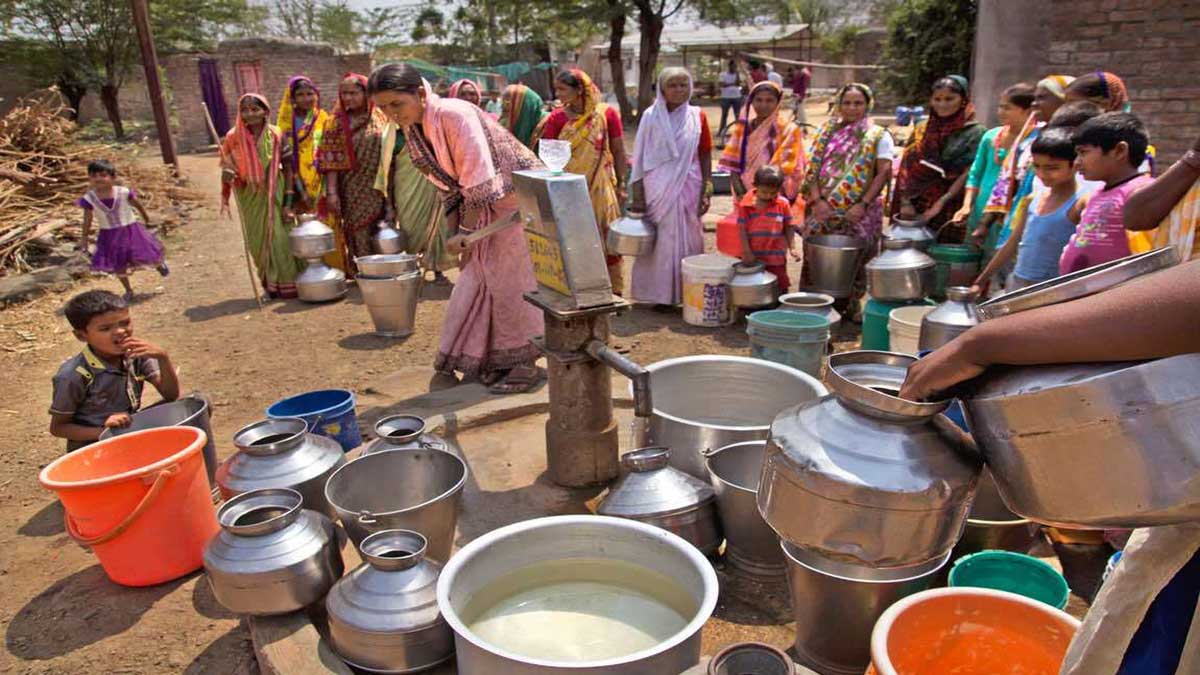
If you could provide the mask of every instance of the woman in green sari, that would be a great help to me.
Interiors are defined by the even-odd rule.
[[[239,101],[236,126],[227,133],[221,147],[222,183],[222,211],[229,214],[229,198],[232,193],[236,198],[247,248],[254,260],[265,292],[272,298],[291,298],[297,295],[295,280],[303,264],[291,254],[288,238],[290,228],[284,223],[291,220],[290,206],[295,197],[291,171],[291,150],[280,129],[266,122],[271,108],[265,98],[257,94],[244,94]]]
[[[543,100],[536,92],[523,84],[513,84],[505,88],[501,100],[502,109],[500,117],[501,124],[507,129],[523,144],[531,149],[539,137],[548,115],[543,109]]]
[[[434,284],[448,284],[443,271],[455,266],[457,261],[446,249],[445,243],[450,235],[437,189],[415,166],[405,144],[405,137],[393,123],[388,123],[381,138],[381,159],[374,187],[387,198],[388,219],[394,219],[398,228],[406,235],[408,251],[422,255],[422,269],[434,271]]]

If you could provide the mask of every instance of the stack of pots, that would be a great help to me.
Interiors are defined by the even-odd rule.
[[[925,227],[925,221],[921,219],[908,220],[897,217],[892,219],[887,239],[912,241],[914,247],[923,252],[929,252],[935,243],[936,237],[934,233]]]
[[[238,452],[222,464],[215,475],[217,483],[226,498],[263,488],[286,488],[294,490],[302,496],[304,508],[323,513],[331,518],[336,516],[324,493],[326,480],[347,462],[342,448],[335,440],[307,432],[308,424],[300,418],[274,418],[253,423],[239,430],[233,437]]]
[[[334,252],[336,246],[333,230],[310,214],[299,215],[300,223],[289,232],[289,242],[292,254],[307,261],[306,268],[296,277],[297,294],[300,299],[307,302],[325,302],[339,299],[345,295],[347,289],[345,273],[325,264],[322,259],[324,255]]]
[[[964,434],[940,415],[950,402],[914,403],[896,396],[914,357],[881,352],[850,352],[831,356],[827,362],[826,383],[833,394],[782,412],[772,424],[757,498],[760,513],[782,539],[797,624],[796,651],[805,664],[823,673],[861,673],[870,662],[869,635],[874,622],[891,602],[931,584],[959,538],[968,515],[981,467]]]
[[[417,255],[396,253],[355,257],[355,262],[358,269],[356,280],[375,327],[375,334],[384,337],[407,337],[413,333],[417,306],[423,274],[419,267],[419,259]]]
[[[757,508],[757,496],[762,470],[766,442],[759,440],[732,444],[706,453],[706,462],[722,522],[737,525],[726,530],[725,557],[728,563],[738,570],[754,577],[767,578],[782,578],[787,571],[778,537],[762,517]]]
[[[911,238],[888,238],[883,240],[881,253],[866,264],[867,289],[869,297],[864,312],[862,345],[864,349],[888,350],[890,346],[888,323],[891,311],[901,307],[926,303],[925,299],[933,290],[935,281],[936,261],[919,248],[926,241],[915,236]],[[893,227],[893,232],[903,228]]]

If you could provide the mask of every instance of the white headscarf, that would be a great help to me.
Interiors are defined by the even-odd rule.
[[[666,68],[658,78],[656,101],[644,112],[639,123],[633,154],[633,166],[630,182],[640,180],[648,172],[669,164],[681,184],[686,175],[698,149],[700,130],[700,108],[687,102],[670,111],[663,94],[663,83],[678,76],[686,76],[688,80],[688,102],[692,96],[693,82],[691,74],[683,68]]]

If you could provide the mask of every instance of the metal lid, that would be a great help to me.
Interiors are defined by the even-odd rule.
[[[629,452],[622,456],[621,465],[628,472],[614,483],[597,509],[596,514],[632,518],[639,518],[664,515],[695,508],[715,498],[715,493],[710,485],[670,466],[669,461],[670,451],[664,447],[650,447]]]
[[[903,240],[886,239],[882,242],[884,250],[865,265],[868,270],[917,270],[936,267],[936,261],[929,255],[917,248],[916,240],[907,239]]]
[[[739,262],[734,267],[736,274],[741,275],[755,274],[765,270],[765,264],[760,262],[749,263]]]
[[[1085,269],[1011,292],[980,304],[978,310],[980,317],[984,321],[1019,312],[1077,299],[1107,290],[1132,280],[1175,265],[1180,262],[1178,251],[1172,245],[1148,252],[1131,256]]]
[[[917,361],[916,357],[904,354],[879,351],[853,351],[829,355],[824,380],[830,391],[845,405],[859,412],[878,418],[901,422],[926,420],[945,410],[950,404],[949,400],[930,402],[917,402],[901,399],[897,395],[907,375],[908,368]]]
[[[952,287],[947,289],[947,300],[939,304],[922,319],[922,324],[926,323],[965,329],[978,324],[977,308],[974,302],[975,294],[965,287]]]
[[[882,242],[883,249],[888,250],[901,250],[911,248],[915,248],[916,245],[915,240],[908,238],[885,238]]]

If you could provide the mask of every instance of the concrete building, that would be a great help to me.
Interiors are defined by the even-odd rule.
[[[1200,34],[1200,3],[1196,0],[980,0],[973,66],[973,94],[978,110],[992,124],[995,119],[995,100],[1005,87],[1019,81],[1033,82],[1049,74],[1079,75],[1099,70],[1115,73],[1126,82],[1133,110],[1146,124],[1158,153],[1160,171],[1181,156],[1200,134],[1200,53],[1195,37]]]

